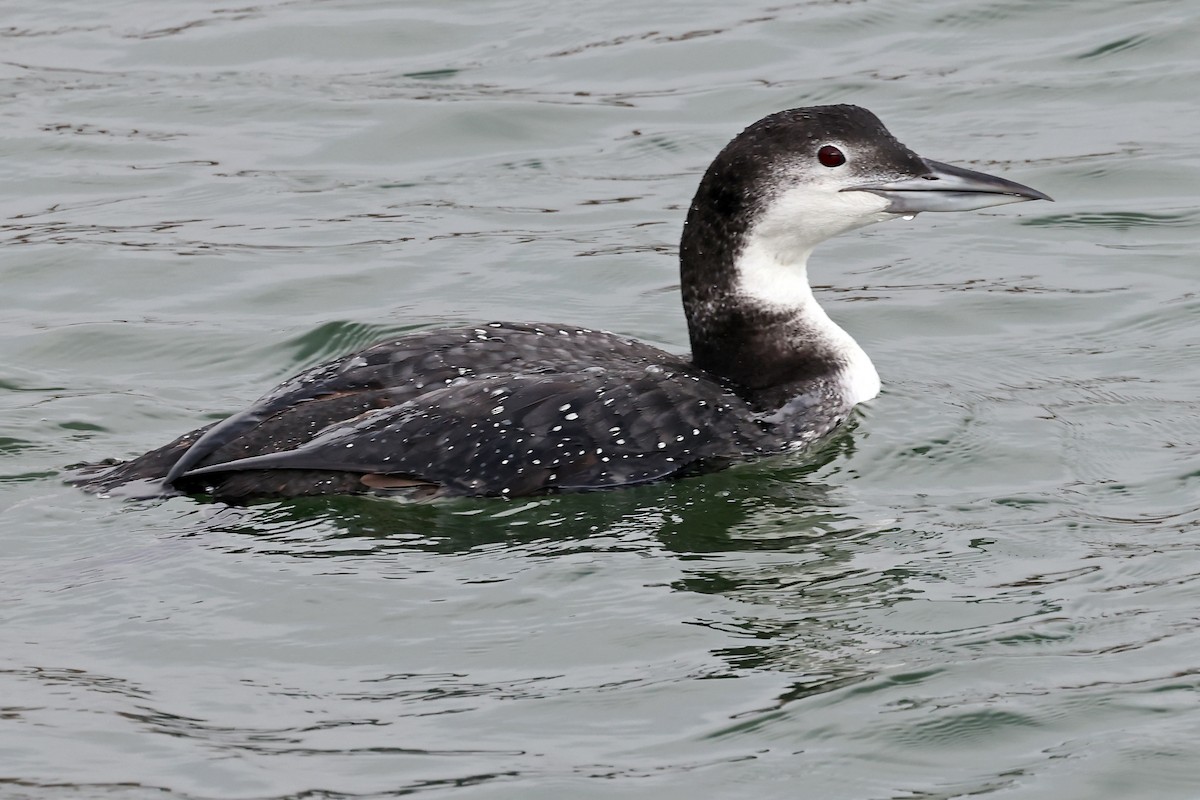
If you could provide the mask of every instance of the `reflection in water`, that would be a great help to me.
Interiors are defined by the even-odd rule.
[[[864,606],[884,607],[903,598],[897,591],[906,576],[901,570],[879,572],[859,562],[875,534],[839,509],[835,491],[812,476],[854,452],[854,426],[850,424],[804,461],[776,458],[697,478],[606,492],[551,496],[524,502],[464,499],[423,505],[363,497],[306,498],[241,507],[201,506],[187,533],[211,547],[241,554],[336,561],[339,574],[385,566],[389,577],[417,579],[429,571],[453,572],[454,564],[412,566],[417,554],[455,558],[485,555],[490,562],[582,558],[598,567],[621,553],[667,559],[672,566],[669,590],[719,597],[719,615],[681,620],[715,634],[705,677],[731,677],[775,670],[790,676],[769,708],[853,684],[872,672],[858,657],[863,638],[844,621]],[[554,680],[535,679],[522,690],[512,684],[475,686],[471,677],[405,674],[401,686],[386,694],[395,700],[426,691],[442,705],[451,698],[485,694],[493,697],[548,696],[559,691]],[[528,578],[517,565],[474,582],[513,582],[509,592],[529,591]]]
[[[892,587],[888,580],[862,581],[854,552],[870,534],[840,509],[834,490],[813,477],[854,451],[852,425],[803,463],[778,459],[689,480],[608,492],[548,497],[526,503],[468,500],[422,505],[359,497],[305,499],[243,507],[204,505],[182,499],[140,506],[140,514],[184,509],[166,528],[183,531],[183,542],[234,557],[236,570],[265,566],[294,573],[318,568],[294,611],[271,620],[286,627],[248,651],[250,663],[273,665],[272,670],[246,666],[233,681],[207,674],[201,681],[221,681],[220,697],[205,704],[80,672],[62,706],[97,716],[106,729],[161,747],[290,765],[299,775],[337,758],[391,765],[390,794],[518,780],[542,781],[553,775],[642,777],[735,763],[747,757],[740,736],[769,732],[788,708],[823,694],[851,689],[873,675],[852,630],[843,630],[845,608],[882,600]],[[753,702],[723,698],[713,718],[671,734],[661,745],[691,751],[697,742],[729,740],[731,748],[666,757],[590,759],[560,767],[544,753],[556,725],[584,742],[611,738],[597,718],[588,723],[597,730],[573,732],[563,708],[610,707],[615,725],[635,710],[651,719],[696,712],[679,706],[674,693],[694,684],[734,688],[740,678],[757,686]],[[305,618],[336,602],[342,587],[388,598],[392,613],[405,620],[402,647],[378,653],[372,642],[346,638],[351,648],[317,680],[285,667],[291,657],[308,655]],[[627,595],[596,607],[605,590],[553,591],[565,574],[588,574]],[[25,696],[47,695],[63,682],[41,669],[22,677]],[[179,629],[180,648],[200,652],[212,631]],[[653,567],[631,585],[620,585],[622,566],[632,558]],[[444,647],[479,658],[457,658],[455,671],[430,667]],[[400,583],[374,580],[371,570],[387,564],[392,577],[419,561]],[[527,604],[545,592],[562,613],[530,612]],[[549,707],[551,731],[532,738],[527,727]],[[704,597],[691,616],[678,617],[680,594]],[[622,627],[652,639],[622,652]],[[488,571],[485,578],[454,567],[470,561]],[[258,633],[253,625],[245,632],[222,632],[226,643]],[[62,790],[106,792],[102,783]],[[789,607],[798,600],[811,606],[801,617]],[[370,607],[359,599],[349,609],[357,616]],[[99,696],[116,690],[113,703]]]

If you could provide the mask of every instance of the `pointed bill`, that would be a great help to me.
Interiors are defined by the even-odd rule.
[[[866,191],[887,199],[891,203],[884,211],[897,214],[913,214],[924,212],[968,211],[987,207],[1033,200],[1053,200],[1044,193],[1013,181],[984,173],[935,161],[923,159],[929,170],[921,175],[885,182],[849,187],[841,191]]]

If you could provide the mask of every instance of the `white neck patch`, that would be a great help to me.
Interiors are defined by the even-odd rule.
[[[842,193],[837,204],[829,205],[827,195],[819,201],[802,191],[792,191],[778,199],[747,235],[745,246],[736,263],[738,293],[760,305],[792,316],[799,341],[806,347],[819,347],[834,361],[842,365],[839,377],[847,403],[852,406],[878,396],[881,386],[878,374],[868,355],[849,334],[834,322],[816,301],[807,277],[807,259],[815,244],[839,232],[896,217],[881,210],[888,204],[883,199],[865,192]],[[812,214],[813,207],[822,209],[820,214]]]

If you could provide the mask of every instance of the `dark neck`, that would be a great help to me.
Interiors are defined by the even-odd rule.
[[[702,181],[685,223],[680,249],[682,296],[688,324],[694,364],[745,389],[747,394],[774,397],[788,394],[788,387],[836,375],[842,365],[801,310],[767,305],[739,293],[737,285],[737,261],[745,246],[749,221],[758,210],[748,206],[748,193],[738,180],[722,179],[711,170]]]

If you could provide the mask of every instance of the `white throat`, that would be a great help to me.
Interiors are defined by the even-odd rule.
[[[738,293],[756,304],[793,317],[796,347],[818,348],[833,361],[841,365],[838,377],[847,403],[852,406],[878,396],[881,386],[879,375],[869,357],[853,338],[830,318],[814,297],[807,275],[807,259],[811,249],[792,249],[776,247],[771,238],[751,235],[736,264]]]

